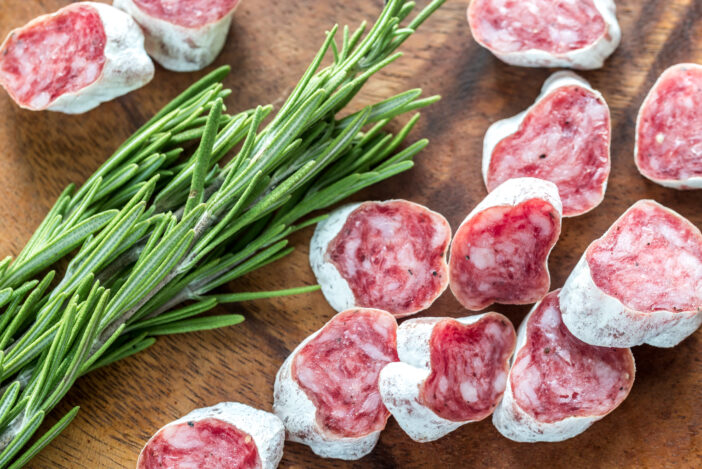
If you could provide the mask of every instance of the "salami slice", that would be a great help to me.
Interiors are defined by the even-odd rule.
[[[635,156],[636,165],[643,176],[661,185],[678,189],[702,189],[702,139],[699,134],[702,123],[702,66],[697,64],[678,64],[666,70],[653,87],[642,105],[638,115]]]
[[[601,346],[628,347],[645,343],[660,347],[672,347],[693,333],[702,323],[702,233],[690,222],[675,212],[651,200],[641,200],[627,210],[602,237],[591,243],[565,283],[560,299],[565,324],[575,336],[588,343]]]
[[[615,51],[621,41],[621,32],[616,16],[616,8],[614,0],[473,0],[468,9],[468,20],[474,39],[500,59],[510,65],[530,67],[565,67],[579,69],[594,69],[602,67],[605,60]]]
[[[225,402],[212,407],[197,409],[181,418],[162,427],[147,443],[141,452],[137,464],[137,469],[189,469],[193,468],[208,469],[230,468],[245,469],[275,469],[282,458],[285,433],[282,423],[275,415],[239,403]]]
[[[395,318],[387,312],[373,309],[354,309],[337,314],[321,329],[303,341],[285,361],[276,376],[274,398],[274,410],[284,423],[289,440],[306,444],[319,456],[349,460],[359,459],[372,451],[390,415],[382,402],[378,388],[378,376],[384,365],[398,360],[396,336],[397,326]]]
[[[240,0],[113,0],[114,6],[130,14],[143,27],[146,38],[146,50],[160,64],[167,69],[177,71],[194,71],[202,69],[212,63],[222,50],[230,27],[234,11]]]
[[[331,213],[329,218],[318,224],[311,241],[310,252],[310,263],[325,296],[330,305],[339,312],[352,307],[376,308],[388,311],[398,317],[408,316],[428,308],[443,292],[448,284],[448,270],[446,262],[446,255],[451,237],[450,226],[444,217],[420,205],[402,200],[393,200],[384,202],[368,202],[344,206]]]
[[[0,83],[19,106],[32,110],[48,110],[74,114],[89,111],[104,102],[125,94],[146,84],[152,79],[155,67],[145,52],[143,35],[137,24],[127,15],[105,4],[89,2],[79,2],[67,6],[52,14],[38,17],[26,25],[11,32],[0,47]]]
[[[619,406],[630,392],[634,380],[635,366],[633,355],[629,349],[606,348],[589,345],[581,341],[571,334],[563,323],[559,306],[558,290],[550,293],[534,307],[521,324],[518,332],[516,354],[510,371],[504,396],[493,414],[493,423],[501,434],[510,439],[521,442],[560,441],[576,436]]]
[[[590,87],[589,83],[577,75],[569,72],[556,72],[544,83],[541,94],[530,108],[514,117],[496,122],[490,127],[485,135],[483,153],[483,176],[487,189],[491,191],[508,179],[516,177],[534,177],[551,181],[558,186],[563,206],[563,215],[567,217],[580,215],[593,209],[603,200],[610,171],[611,120],[608,106],[601,94]]]
[[[406,321],[398,327],[398,354],[401,361],[387,364],[380,373],[379,388],[385,405],[406,433],[414,440],[420,442],[434,441],[468,423],[482,420],[491,414],[504,392],[509,365],[509,360],[514,350],[516,339],[514,328],[508,319],[496,312],[456,319],[446,318],[419,318]]]
[[[561,232],[561,204],[556,186],[548,181],[532,178],[518,178],[509,180],[490,193],[466,218],[457,231],[452,241],[449,265],[451,291],[466,309],[478,311],[494,303],[511,304],[527,304],[539,301],[550,289],[550,277],[548,269],[548,257]]]

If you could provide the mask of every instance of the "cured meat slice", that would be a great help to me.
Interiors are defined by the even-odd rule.
[[[548,269],[548,257],[561,232],[561,204],[556,186],[550,182],[533,178],[519,178],[508,180],[492,192],[471,212],[458,229],[452,241],[449,265],[451,290],[460,303],[469,310],[480,310],[494,303],[513,304],[528,304],[538,301],[549,291],[550,277]]]
[[[240,0],[113,0],[114,6],[127,12],[141,25],[145,33],[147,51],[157,62],[167,69],[177,71],[194,71],[202,69],[212,63],[222,50],[230,27],[235,8]]]
[[[496,312],[457,319],[445,318],[419,318],[406,321],[398,327],[398,355],[401,361],[386,365],[380,373],[379,388],[385,405],[406,433],[414,440],[420,442],[435,441],[463,425],[484,419],[491,414],[504,392],[509,365],[509,360],[514,350],[516,339],[514,328],[508,319]]]
[[[382,403],[378,388],[378,376],[384,365],[398,360],[396,336],[397,326],[395,318],[387,312],[373,309],[352,309],[336,315],[321,329],[304,340],[285,361],[276,376],[274,396],[274,411],[284,423],[289,440],[306,444],[319,456],[349,460],[360,459],[374,448],[390,414]]]
[[[501,434],[510,439],[521,442],[560,441],[576,436],[619,406],[630,392],[634,380],[635,366],[633,355],[629,349],[599,347],[586,344],[571,334],[562,322],[557,290],[548,294],[540,303],[536,304],[521,324],[518,332],[516,354],[510,371],[504,396],[493,414],[493,423]]]
[[[603,200],[611,165],[610,157],[611,125],[609,108],[601,94],[591,88],[588,82],[571,72],[556,72],[544,83],[541,94],[530,108],[514,117],[496,122],[488,130],[485,136],[483,151],[483,177],[489,192],[508,179],[527,176],[548,180],[557,185],[563,205],[563,215],[567,217],[580,215],[593,209]]]
[[[666,70],[653,87],[642,105],[638,115],[635,156],[636,165],[643,176],[661,185],[678,189],[702,189],[702,140],[699,129],[702,125],[702,66],[695,64],[678,64]]]
[[[344,206],[332,212],[327,219],[319,223],[311,240],[310,263],[326,299],[335,310],[340,311],[353,307],[363,307],[383,309],[399,317],[411,315],[428,308],[443,292],[448,284],[448,268],[446,262],[446,255],[451,237],[450,226],[443,216],[420,205],[402,200],[392,200],[384,202],[368,202]]]
[[[573,334],[585,342],[595,345],[618,347],[628,347],[645,343],[660,347],[672,347],[694,332],[702,323],[702,233],[690,222],[675,212],[651,200],[641,200],[628,209],[601,238],[591,243],[565,283],[560,298],[564,322]]]
[[[144,50],[144,38],[139,26],[127,15],[105,4],[89,2],[79,2],[67,6],[52,14],[38,17],[26,25],[11,32],[0,47],[0,83],[19,106],[32,110],[51,110],[72,114],[86,112],[102,103],[145,85],[153,78],[154,66]]]
[[[137,469],[189,469],[193,468],[208,469],[228,468],[247,469],[275,469],[282,458],[285,432],[282,422],[274,415],[239,403],[225,402],[211,407],[196,409],[183,417],[162,427],[147,443],[141,452],[137,464]]]
[[[468,20],[474,39],[500,59],[510,65],[530,67],[565,67],[579,69],[594,69],[602,67],[604,62],[620,44],[621,32],[616,16],[616,8],[614,0],[473,0],[468,9]]]

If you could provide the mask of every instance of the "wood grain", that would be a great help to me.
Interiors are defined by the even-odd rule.
[[[312,295],[226,306],[221,312],[244,312],[246,323],[224,330],[163,338],[148,351],[81,379],[49,420],[53,421],[74,405],[83,407],[73,424],[28,466],[34,468],[133,468],[140,448],[157,428],[193,409],[230,399],[270,410],[274,375],[290,350],[334,314],[319,292]],[[373,453],[361,461],[347,463],[318,459],[304,445],[287,444],[282,468],[573,467],[702,467],[702,332],[698,332],[674,349],[635,348],[638,372],[632,393],[619,409],[580,436],[566,442],[550,444],[516,444],[500,436],[489,420],[466,426],[437,442],[422,445],[411,442],[392,420]],[[445,214],[454,228],[486,193],[479,173],[483,134],[492,121],[519,113],[532,102],[550,71],[516,68],[504,65],[472,41],[465,17],[466,0],[450,0],[404,47],[405,57],[370,82],[355,107],[416,86],[444,99],[426,111],[413,137],[429,137],[432,143],[419,157],[416,169],[359,195],[357,199],[407,198]],[[633,163],[634,127],[637,110],[657,76],[668,66],[683,61],[702,62],[702,0],[623,0],[616,2],[625,39],[603,69],[583,74],[606,97],[613,111],[613,169],[605,202],[591,214],[564,221],[563,234],[550,259],[554,288],[560,287],[586,246],[636,200],[650,197],[676,210],[702,227],[702,192],[679,192],[659,187],[639,176]],[[159,68],[151,85],[80,116],[22,111],[0,92],[0,258],[19,251],[66,183],[83,181],[132,131],[201,73],[176,74]],[[333,21],[352,25],[375,18],[383,0],[348,2],[341,0],[246,0],[237,12],[226,48],[215,64],[232,64],[234,72],[225,83],[235,91],[226,104],[232,111],[267,103],[279,104],[303,72]],[[291,256],[230,286],[233,291],[273,289],[315,283],[307,261],[310,228],[291,239],[297,249]],[[0,34],[70,2],[58,0],[3,0],[0,10]],[[448,292],[425,315],[466,315]],[[495,306],[518,325],[529,308]]]

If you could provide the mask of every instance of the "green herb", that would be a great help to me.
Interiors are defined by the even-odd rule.
[[[428,106],[439,98],[421,98],[421,90],[411,90],[342,117],[338,116],[372,75],[399,57],[395,51],[444,0],[435,0],[404,27],[400,26],[415,6],[410,0],[389,0],[376,23],[367,33],[365,24],[353,33],[345,26],[340,44],[336,42],[337,27],[332,28],[315,59],[276,116],[266,126],[262,125],[272,108],[266,107],[228,116],[222,100],[231,92],[220,85],[229,69],[217,69],[184,92],[135,133],[79,189],[67,188],[17,258],[0,261],[0,468],[23,466],[69,424],[78,410],[74,409],[31,446],[25,447],[44,419],[81,375],[141,351],[154,343],[154,336],[223,327],[239,323],[244,318],[237,314],[201,316],[221,303],[308,292],[317,286],[270,292],[207,295],[212,290],[291,253],[287,236],[324,218],[306,218],[358,191],[413,167],[412,158],[428,144],[425,139],[399,149],[419,117],[412,117],[396,135],[387,129],[394,117]],[[65,272],[50,271],[40,278],[33,278],[64,259],[68,262]],[[332,64],[321,69],[321,63],[331,50]],[[224,164],[224,158],[239,143],[241,148]]]

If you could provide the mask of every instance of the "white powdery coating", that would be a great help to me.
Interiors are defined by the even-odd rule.
[[[219,20],[196,28],[187,28],[152,16],[142,10],[131,0],[114,0],[113,5],[128,13],[143,27],[146,37],[146,49],[151,57],[168,70],[183,72],[200,70],[211,64],[222,50],[229,30],[234,12],[239,3],[238,1],[233,9]]]
[[[419,402],[420,385],[429,377],[431,370],[430,340],[433,329],[441,321],[453,318],[418,318],[405,321],[398,327],[397,336],[399,362],[390,363],[381,370],[379,378],[379,387],[383,403],[410,438],[420,443],[434,441],[473,421],[458,422],[445,419],[439,416],[432,410]],[[492,312],[456,319],[455,320],[464,325],[476,323]]]
[[[318,223],[311,240],[309,258],[312,269],[325,297],[333,309],[340,312],[355,306],[355,297],[347,281],[343,278],[334,264],[327,261],[326,256],[329,243],[337,236],[343,227],[348,217],[362,203],[353,203],[341,207],[335,210],[324,220]]]
[[[621,30],[616,15],[616,6],[614,0],[593,0],[594,6],[601,14],[605,23],[605,31],[599,39],[586,47],[561,54],[554,54],[543,50],[531,49],[526,51],[504,52],[490,48],[479,40],[471,28],[472,37],[483,47],[489,50],[498,58],[509,65],[526,67],[567,68],[586,70],[598,69],[604,65],[604,61],[614,52],[621,42]],[[470,5],[468,11],[468,20],[470,24]]]
[[[523,177],[510,179],[501,184],[486,196],[469,214],[460,225],[462,226],[468,222],[475,216],[489,208],[501,206],[511,206],[515,207],[529,200],[536,199],[540,199],[545,201],[554,207],[561,217],[563,209],[557,186],[553,182],[531,177]]]
[[[559,71],[551,75],[544,83],[540,94],[532,105],[524,111],[512,117],[497,121],[489,127],[485,135],[483,145],[482,172],[484,182],[487,187],[488,183],[488,173],[493,154],[496,146],[503,140],[516,133],[529,113],[553,92],[562,87],[577,86],[586,89],[597,97],[600,101],[605,102],[604,98],[599,91],[592,88],[588,81],[573,72],[563,71]],[[578,216],[588,212],[597,207],[604,198],[607,186],[607,179],[605,179],[601,191],[598,203],[588,210],[573,216]],[[611,138],[608,147],[608,154],[611,144]]]
[[[506,388],[502,399],[495,409],[492,419],[494,425],[503,436],[517,442],[559,442],[573,437],[583,432],[595,422],[606,415],[602,415],[579,417],[569,417],[559,421],[551,423],[541,422],[525,411],[519,406],[514,397],[511,384],[511,368],[507,378]],[[516,347],[512,359],[512,364],[527,341],[527,322],[540,305],[540,301],[531,310],[521,323],[518,331]]]
[[[154,66],[144,49],[144,38],[140,28],[130,16],[108,5],[92,2],[79,2],[68,6],[85,5],[94,8],[100,16],[106,36],[106,42],[104,51],[105,61],[101,74],[94,82],[78,90],[61,95],[53,101],[39,108],[34,108],[18,103],[23,108],[33,110],[47,110],[73,114],[83,113],[95,108],[102,103],[113,99],[143,86],[150,82],[154,75]],[[34,22],[43,21],[48,17],[57,15],[61,10],[50,15],[41,16],[19,29],[30,27]],[[4,49],[4,42],[0,49]],[[11,32],[7,40],[12,36]]]
[[[594,283],[586,257],[589,246],[568,278],[559,295],[563,321],[571,333],[582,341],[592,345],[623,348],[646,344],[661,347],[672,347],[678,344],[702,325],[702,311],[687,311],[675,312],[662,310],[651,312],[642,312],[634,310],[603,291]],[[604,238],[628,212],[634,208],[634,203],[612,226],[603,236]],[[678,218],[682,218],[679,214],[653,201],[649,200]]]
[[[184,423],[199,421],[212,418],[225,422],[250,435],[253,439],[259,454],[262,469],[276,469],[282,457],[285,437],[285,430],[279,418],[272,414],[243,404],[232,402],[223,402],[214,406],[196,409],[159,429],[146,444],[144,448],[148,447],[149,443],[167,427]],[[143,453],[143,448],[139,458],[140,461]],[[136,466],[139,467],[139,460]]]
[[[635,164],[640,174],[649,180],[665,187],[681,190],[698,189],[702,189],[702,176],[694,176],[683,179],[661,179],[645,174],[640,167],[639,154],[639,130],[641,126],[641,120],[644,109],[655,96],[655,93],[660,83],[666,78],[667,74],[671,73],[680,68],[695,68],[702,69],[702,65],[691,63],[683,63],[675,65],[664,71],[650,90],[640,108],[637,118],[634,155]]]
[[[326,458],[333,458],[345,460],[357,460],[370,453],[378,442],[380,435],[380,431],[372,432],[365,436],[357,438],[340,437],[328,434],[318,425],[316,417],[316,407],[292,376],[292,363],[294,358],[300,350],[318,335],[326,325],[308,337],[294,349],[284,362],[277,374],[274,386],[274,401],[273,408],[274,412],[282,421],[287,432],[287,440],[307,445],[317,455]]]

